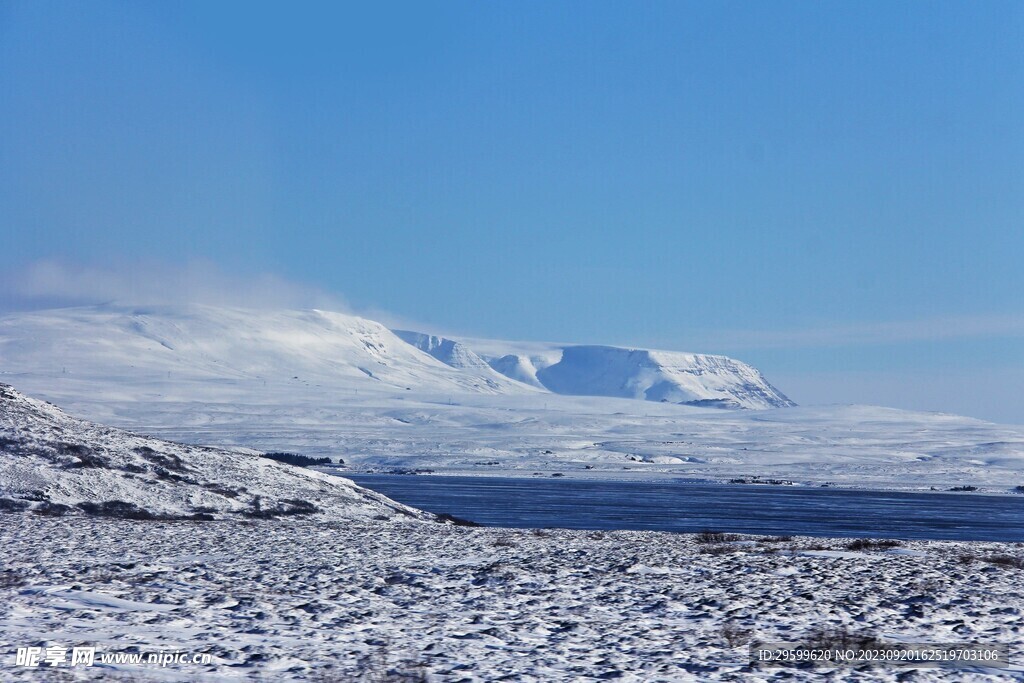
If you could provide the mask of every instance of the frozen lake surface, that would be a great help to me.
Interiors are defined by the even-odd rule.
[[[1024,496],[998,496],[955,493],[919,493],[760,485],[729,485],[682,482],[639,482],[493,477],[344,474],[354,481],[403,503],[433,512],[448,513],[489,526],[524,528],[612,529],[693,532],[709,529],[736,533],[947,540],[1024,541]]]

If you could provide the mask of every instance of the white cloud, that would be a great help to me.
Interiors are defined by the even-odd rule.
[[[108,268],[74,265],[51,260],[33,262],[23,268],[5,272],[0,278],[3,290],[0,307],[14,309],[83,305],[103,303],[144,304],[177,304],[192,303],[253,308],[320,308],[344,312],[349,308],[342,298],[314,287],[288,281],[276,275],[264,273],[249,276],[228,274],[207,261],[193,261],[180,266],[147,262],[127,264]]]

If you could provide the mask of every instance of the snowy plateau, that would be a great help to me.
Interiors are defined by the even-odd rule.
[[[699,681],[943,681],[1024,679],[1024,550],[1021,543],[868,540],[722,534],[479,528],[420,512],[336,476],[271,461],[256,451],[278,450],[343,459],[354,470],[427,468],[448,472],[648,479],[768,476],[878,488],[944,487],[966,483],[1000,494],[1023,482],[1024,431],[961,417],[861,406],[798,408],[748,365],[723,357],[606,347],[485,341],[391,331],[378,323],[337,313],[249,311],[203,307],[126,308],[106,306],[15,314],[0,323],[0,681],[267,681],[544,682],[613,680],[660,683]],[[980,643],[1004,647],[1010,663],[1006,669],[975,663],[916,668],[886,666],[773,668],[749,661],[751,644],[783,641],[838,646],[889,643]],[[95,648],[94,665],[19,666],[17,649]],[[180,652],[209,655],[209,662],[159,665],[107,656]]]
[[[862,405],[796,406],[750,365],[722,356],[600,346],[447,338],[419,332],[393,331],[373,321],[333,312],[244,310],[193,305],[145,307],[107,305],[12,314],[0,319],[0,381],[85,419],[175,441],[197,445],[291,452],[343,460],[352,471],[430,470],[439,473],[513,476],[548,475],[628,479],[678,478],[723,481],[735,478],[788,480],[800,484],[924,490],[974,485],[981,492],[1008,493],[1024,483],[1024,428],[998,425],[966,417]]]

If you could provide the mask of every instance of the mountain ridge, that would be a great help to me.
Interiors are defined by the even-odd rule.
[[[62,379],[90,379],[92,389],[116,394],[125,383],[149,386],[158,396],[185,395],[180,380],[199,384],[203,393],[231,394],[250,393],[269,383],[346,393],[393,393],[409,391],[450,396],[456,394],[531,395],[537,392],[650,400],[697,406],[760,409],[795,405],[750,365],[722,356],[591,345],[520,344],[489,339],[479,351],[475,342],[405,330],[391,330],[380,323],[353,315],[320,310],[259,310],[193,305],[130,306],[105,305],[11,314],[0,318],[0,375],[60,375]],[[503,348],[508,352],[495,356],[486,349]]]

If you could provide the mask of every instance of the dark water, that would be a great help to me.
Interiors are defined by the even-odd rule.
[[[433,512],[451,514],[489,526],[588,529],[620,529],[692,532],[708,529],[738,533],[921,539],[1024,541],[1024,496],[861,491],[802,487],[703,484],[687,482],[631,482],[517,478],[346,474],[350,479],[406,504]]]

